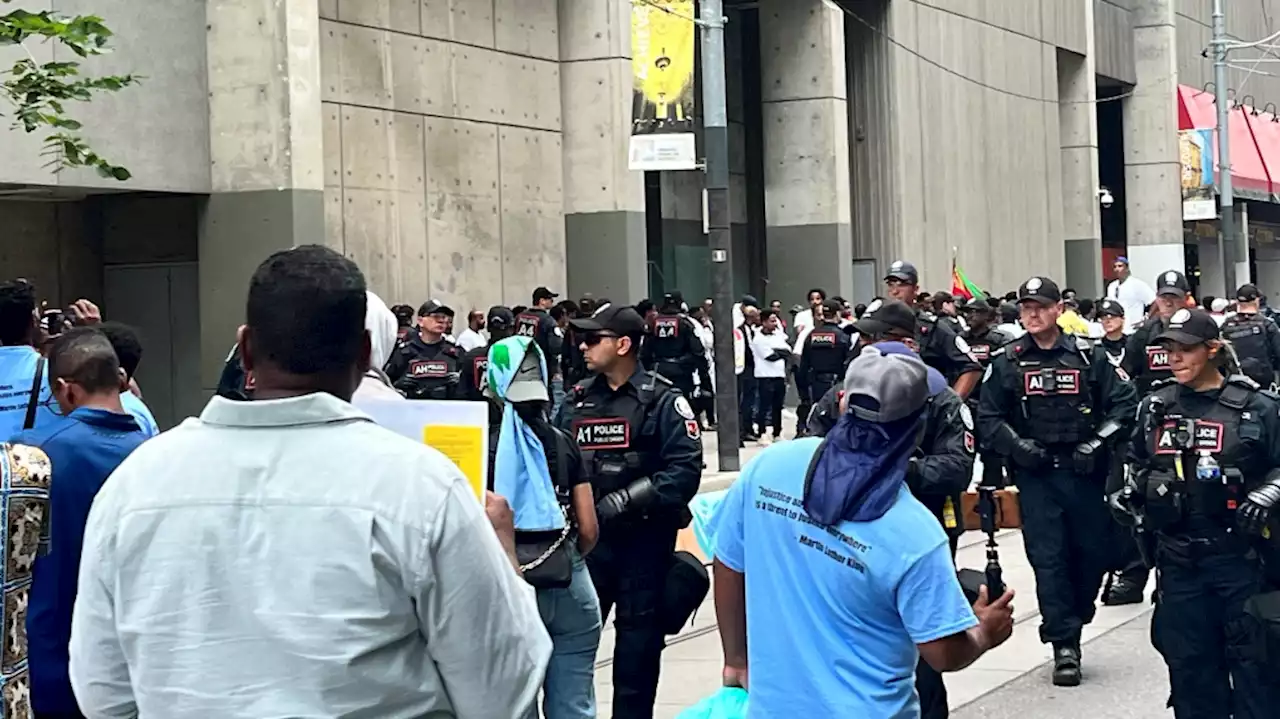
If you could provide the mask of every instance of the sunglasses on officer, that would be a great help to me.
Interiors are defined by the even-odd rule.
[[[615,340],[620,339],[620,335],[602,332],[596,332],[583,335],[581,339],[582,343],[589,347],[594,347],[604,340],[609,339]]]

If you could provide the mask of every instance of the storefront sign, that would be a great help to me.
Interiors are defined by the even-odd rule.
[[[629,153],[630,170],[690,170],[699,168],[695,138],[695,45],[694,0],[648,0],[633,3],[632,13],[633,90],[632,111],[632,134]]]
[[[1184,221],[1217,219],[1217,208],[1215,200],[1214,171],[1214,130],[1184,130],[1179,133],[1179,141],[1181,172],[1181,181]]]

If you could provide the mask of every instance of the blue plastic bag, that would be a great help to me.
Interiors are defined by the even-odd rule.
[[[747,715],[748,697],[747,691],[740,688],[725,687],[720,689],[714,694],[680,713],[676,719],[746,719]]]

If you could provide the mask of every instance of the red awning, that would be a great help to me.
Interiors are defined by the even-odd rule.
[[[1271,113],[1257,112],[1251,109],[1247,109],[1244,113],[1263,162],[1265,170],[1272,183],[1272,194],[1280,194],[1280,119]]]
[[[1280,188],[1273,187],[1272,176],[1268,171],[1269,166],[1280,170],[1280,144],[1272,148],[1276,152],[1270,164],[1263,160],[1262,151],[1250,124],[1250,112],[1240,106],[1231,110],[1228,127],[1231,155],[1231,174],[1235,193],[1245,198],[1268,201]],[[1178,89],[1178,108],[1179,130],[1200,129],[1216,129],[1217,111],[1214,94],[1198,89],[1180,85]]]

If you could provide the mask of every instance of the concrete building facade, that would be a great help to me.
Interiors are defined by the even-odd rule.
[[[139,72],[146,82],[79,110],[91,141],[134,174],[121,184],[76,171],[52,174],[42,164],[39,139],[0,130],[0,263],[6,275],[33,278],[52,304],[100,297],[108,315],[141,326],[148,344],[140,379],[163,422],[171,422],[198,409],[232,343],[251,269],[271,252],[301,243],[324,242],[356,260],[388,303],[443,298],[459,310],[526,303],[537,285],[631,301],[674,286],[692,297],[707,291],[709,255],[702,229],[701,172],[643,173],[627,169],[632,80],[630,0],[46,0],[19,0],[24,8],[101,14],[117,33],[115,53],[87,62],[89,72]],[[862,302],[875,296],[886,264],[901,257],[916,262],[928,289],[948,288],[953,254],[972,280],[1001,293],[1034,273],[1058,277],[1087,295],[1102,291],[1103,243],[1125,245],[1140,276],[1183,265],[1175,95],[1178,84],[1203,86],[1212,69],[1199,53],[1208,44],[1209,0],[760,0],[727,3],[735,288],[793,305],[814,285]],[[1253,40],[1280,14],[1280,0],[1230,5],[1232,34]],[[1240,71],[1232,79],[1262,103],[1280,101],[1280,78]],[[1263,252],[1258,271],[1280,283],[1280,256]],[[1100,209],[1097,190],[1105,179],[1116,195],[1116,207]],[[57,47],[35,46],[37,59],[59,59]]]

